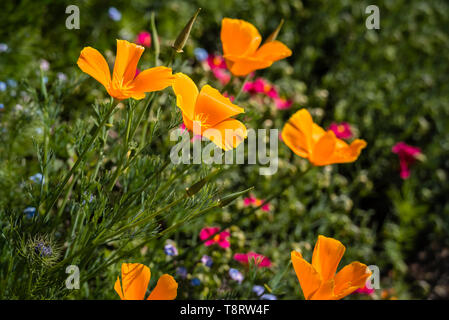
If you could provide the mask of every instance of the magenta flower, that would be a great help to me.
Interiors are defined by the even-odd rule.
[[[209,54],[207,59],[207,63],[209,66],[211,70],[220,69],[227,69],[226,63],[224,58],[223,57],[219,55]]]
[[[222,94],[224,95],[222,96],[229,98],[231,102],[233,102],[235,98],[234,96],[230,95],[226,92]]]
[[[214,75],[220,82],[223,85],[227,84],[230,80],[231,78],[230,73],[226,71],[223,69],[215,68],[217,69],[212,69],[212,71]]]
[[[220,233],[218,233],[220,229],[219,227],[204,227],[200,232],[200,239],[204,241],[206,246],[211,246],[209,245],[217,244],[221,247],[225,249],[230,247],[229,236],[230,238],[230,232],[228,231],[224,231]],[[212,236],[212,235],[216,235],[213,237],[206,241],[205,240]]]
[[[151,35],[149,32],[145,31],[141,31],[137,36],[135,43],[142,46],[150,48],[152,40]]]
[[[353,134],[350,125],[346,122],[336,123],[334,122],[329,126],[328,130],[330,130],[334,132],[337,138],[342,139],[346,139],[351,138]]]
[[[421,154],[421,149],[418,147],[410,146],[403,142],[399,142],[392,147],[392,152],[398,154],[400,163],[400,176],[403,180],[409,178],[410,174],[410,167],[416,160]]]
[[[284,110],[290,108],[292,106],[293,102],[291,99],[278,98],[274,98],[277,109],[282,110]]]
[[[251,195],[249,197],[245,198],[244,199],[244,206],[248,206],[257,207],[261,205],[264,201],[265,200],[259,199]],[[271,208],[269,203],[265,203],[261,208],[262,211],[269,212]]]
[[[251,82],[247,82],[243,88],[243,91],[252,94],[257,94],[261,93],[266,95],[271,98],[275,99],[279,97],[278,93],[275,87],[269,83],[269,82],[262,78],[257,78],[255,81]]]
[[[364,294],[369,295],[373,294],[375,291],[375,289],[373,288],[368,288],[365,283],[365,286],[362,288],[360,288],[354,291],[356,293]]]
[[[253,252],[249,252],[245,254],[243,253],[236,253],[234,256],[234,260],[236,260],[243,264],[249,264],[251,260],[252,261],[260,268],[265,267],[270,267],[271,263],[270,259],[260,254]]]

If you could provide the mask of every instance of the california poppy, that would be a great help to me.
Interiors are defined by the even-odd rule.
[[[349,145],[342,140],[337,138],[335,134],[332,130],[326,131],[322,128],[313,122],[311,115],[306,109],[301,109],[292,116],[285,125],[282,131],[282,139],[291,150],[300,157],[307,158],[314,166],[321,166],[338,163],[343,163],[354,162],[358,157],[362,149],[366,147],[366,142],[360,139],[356,139]]]
[[[182,73],[176,73],[173,85],[173,89],[177,97],[177,106],[181,109],[184,122],[187,129],[196,135],[200,135],[206,137],[218,146],[225,150],[235,148],[247,137],[247,130],[243,123],[231,117],[244,112],[244,109],[232,103],[229,98],[224,97],[219,91],[208,85],[202,86],[200,93],[194,82],[186,75]]]
[[[121,283],[119,276],[115,283],[114,288],[122,300],[144,300],[146,291],[151,277],[151,273],[150,268],[142,264],[136,263],[123,263],[121,269]],[[176,298],[178,285],[172,276],[164,273],[159,279],[155,287],[146,300],[172,300]]]
[[[235,19],[225,18],[222,20],[221,37],[224,55],[228,69],[236,76],[244,76],[256,70],[266,68],[272,65],[273,62],[283,59],[291,55],[292,51],[281,42],[276,40],[268,41],[261,46],[262,37],[254,25],[243,20]]]
[[[345,247],[340,241],[320,235],[314,249],[311,264],[302,258],[301,252],[291,251],[291,260],[298,279],[306,300],[336,300],[341,299],[358,289],[363,288],[367,280],[371,275],[371,273],[365,264],[356,261],[351,263],[343,268],[337,273],[336,272],[339,263],[345,251]]]
[[[119,100],[127,99],[131,97],[137,100],[143,99],[146,92],[150,92],[162,90],[171,85],[174,79],[171,68],[161,66],[144,70],[136,75],[137,65],[140,58],[145,48],[125,40],[117,40],[117,50],[112,79],[108,64],[102,55],[95,49],[91,47],[86,47],[82,50],[77,63],[81,70],[94,78],[102,84],[106,89],[109,95]]]

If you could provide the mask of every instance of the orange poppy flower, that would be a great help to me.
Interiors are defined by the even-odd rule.
[[[366,147],[366,142],[360,139],[356,139],[349,145],[342,140],[337,138],[332,130],[326,131],[322,128],[313,122],[311,115],[306,109],[301,109],[292,116],[285,125],[282,131],[282,139],[291,150],[300,157],[307,158],[314,166],[321,166],[338,163],[345,163],[354,162],[359,156],[362,149]]]
[[[236,19],[224,18],[222,21],[221,38],[223,49],[223,55],[226,60],[227,68],[236,76],[244,76],[256,70],[269,67],[274,62],[290,56],[292,52],[289,48],[279,41],[269,41],[260,46],[262,38],[255,26],[250,23],[243,20]]]
[[[292,263],[304,295],[306,300],[336,300],[341,299],[358,289],[364,286],[371,273],[365,264],[358,262],[353,262],[343,268],[336,274],[337,267],[345,251],[344,245],[337,240],[320,235],[314,249],[312,259],[312,264],[308,263],[298,251],[291,251],[291,257]]]
[[[140,72],[136,77],[136,71],[138,62],[145,48],[129,42],[125,40],[117,40],[117,50],[112,79],[108,65],[104,57],[95,49],[91,47],[86,47],[82,50],[77,63],[81,70],[94,78],[102,84],[106,89],[109,95],[119,100],[127,99],[131,97],[137,100],[143,99],[146,92],[150,92],[162,90],[172,84],[174,78],[173,77],[171,68],[161,67],[150,68]]]
[[[115,283],[114,288],[122,300],[144,300],[146,291],[151,277],[150,269],[145,265],[137,263],[123,263],[121,269],[122,280],[120,283],[120,278],[118,277]],[[173,300],[176,298],[178,285],[172,276],[164,273],[159,279],[155,287],[146,300]]]
[[[230,99],[225,97],[217,90],[208,85],[202,86],[200,93],[194,82],[186,75],[182,73],[177,73],[172,87],[177,97],[177,106],[181,109],[185,126],[188,130],[193,131],[193,135],[200,135],[206,137],[218,146],[225,150],[229,150],[238,146],[247,136],[247,130],[244,124],[237,120],[230,117],[244,112],[243,108],[233,104]]]

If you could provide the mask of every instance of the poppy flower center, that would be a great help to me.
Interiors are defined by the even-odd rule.
[[[207,123],[207,121],[209,117],[209,115],[203,113],[199,113],[194,116],[194,122],[198,122],[201,128],[209,128],[210,126],[211,125]]]
[[[218,234],[214,236],[213,240],[216,242],[218,242],[220,239],[220,235]]]

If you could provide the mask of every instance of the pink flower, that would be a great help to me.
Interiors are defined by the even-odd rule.
[[[207,60],[207,62],[211,70],[220,69],[227,69],[226,63],[224,58],[222,56],[211,54],[209,54]]]
[[[343,139],[347,139],[352,137],[353,134],[350,125],[346,122],[336,123],[334,122],[329,126],[328,130],[330,130],[334,132],[337,138]]]
[[[244,198],[244,206],[249,206],[258,207],[265,201],[260,199],[259,199],[251,195],[250,197]],[[262,211],[269,212],[271,208],[269,203],[265,203],[261,208]]]
[[[243,253],[236,253],[233,258],[243,264],[249,264],[252,260],[259,268],[264,267],[270,267],[271,263],[270,259],[260,254],[253,252],[249,252],[245,254]]]
[[[366,286],[366,283],[365,286],[362,288],[360,288],[354,291],[356,293],[364,294],[369,295],[373,294],[375,291],[374,287],[373,289],[372,287],[371,289]]]
[[[244,198],[244,206],[249,206],[255,202],[255,198],[253,196],[249,196],[251,197]]]
[[[226,92],[222,94],[224,95],[222,96],[229,98],[231,102],[233,102],[235,98],[234,96],[230,95]]]
[[[136,44],[146,47],[150,47],[151,45],[152,40],[151,35],[150,33],[146,31],[142,31],[137,35]]]
[[[229,236],[230,238],[230,232],[228,231],[224,231],[220,233],[218,233],[220,229],[219,227],[204,227],[200,232],[200,239],[204,241],[205,240],[212,236],[212,235],[216,235],[214,237],[206,241],[205,241],[205,245],[208,246],[215,244],[217,244],[221,247],[225,249],[230,247]]]
[[[212,69],[212,71],[214,75],[220,82],[223,85],[227,84],[229,82],[231,77],[229,72],[228,72],[223,69],[215,68],[217,69]]]
[[[403,180],[409,178],[410,174],[410,167],[416,160],[421,153],[421,149],[417,147],[411,146],[403,142],[399,142],[392,148],[392,152],[398,154],[400,162],[400,176]]]
[[[251,82],[247,82],[243,88],[243,91],[251,94],[255,94],[262,93],[274,99],[278,97],[278,93],[275,87],[269,83],[269,82],[262,78],[258,78],[255,81]]]
[[[274,98],[277,109],[282,110],[290,108],[293,103],[294,102],[290,99],[278,98]]]

